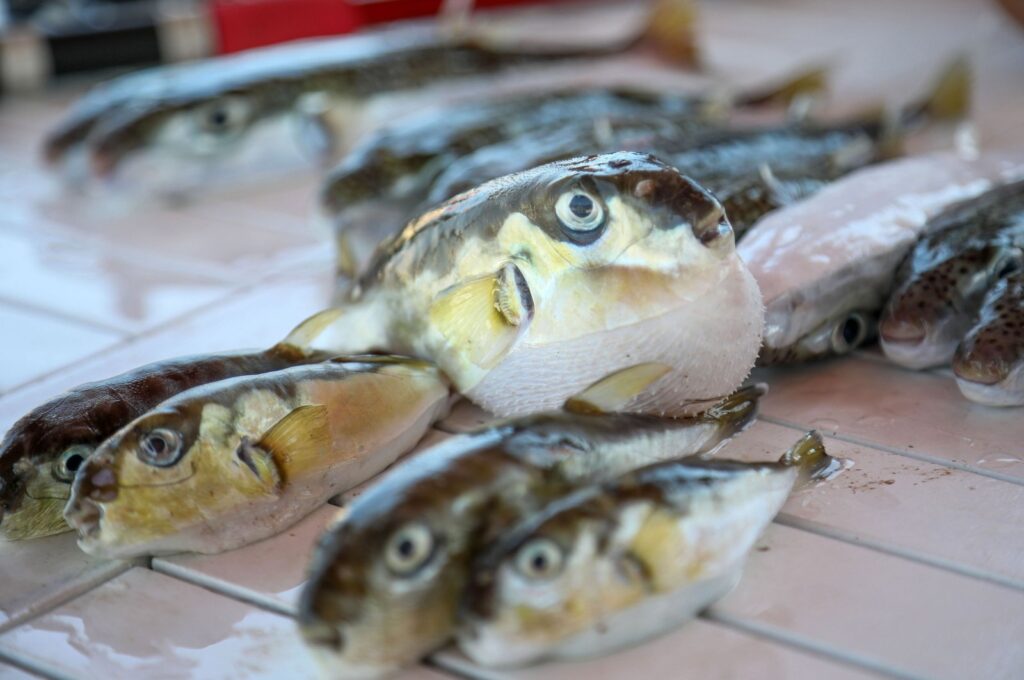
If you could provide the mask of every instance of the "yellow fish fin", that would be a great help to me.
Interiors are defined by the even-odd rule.
[[[304,469],[321,464],[326,456],[330,454],[332,447],[327,407],[321,404],[301,406],[293,410],[271,427],[255,445],[255,448],[265,452],[274,466],[282,483],[287,483],[289,476]]]
[[[283,350],[298,350],[305,353],[313,341],[329,326],[342,315],[343,309],[339,307],[331,307],[315,314],[302,322],[289,333],[286,338],[276,345],[274,349]]]
[[[602,378],[579,393],[569,398],[563,406],[564,410],[574,413],[589,414],[609,413],[617,411],[659,379],[673,370],[671,366],[662,363],[650,362],[635,365],[615,372]]]
[[[522,273],[514,263],[507,263],[494,274],[481,277],[453,286],[440,294],[431,305],[429,314],[431,321],[451,345],[459,350],[470,361],[480,367],[489,368],[505,355],[528,325],[534,311],[534,301],[528,285]]]
[[[656,0],[649,14],[643,35],[661,56],[675,63],[693,67],[700,67],[700,51],[696,35],[697,13],[697,2],[693,0]]]
[[[240,462],[246,466],[256,478],[257,484],[265,494],[276,497],[280,496],[284,482],[279,468],[272,455],[255,444],[247,437],[243,437],[236,451],[236,456]]]
[[[809,431],[799,440],[779,459],[779,463],[786,466],[795,466],[800,468],[801,475],[810,479],[818,479],[825,478],[840,467],[838,462],[828,454],[821,435],[816,431]]]
[[[824,66],[817,66],[796,73],[784,81],[764,89],[756,90],[738,96],[735,102],[740,107],[753,107],[783,105],[790,105],[797,100],[804,98],[820,96],[827,89],[828,81],[828,68]]]

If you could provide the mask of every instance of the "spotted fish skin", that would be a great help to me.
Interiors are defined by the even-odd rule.
[[[1024,272],[1018,271],[1003,278],[989,291],[975,323],[958,347],[953,360],[953,369],[962,393],[971,400],[994,406],[1024,406]]]
[[[949,364],[959,343],[973,323],[988,290],[1002,275],[1024,266],[1024,182],[1015,182],[995,189],[950,208],[932,220],[921,238],[898,270],[894,289],[883,313],[880,325],[882,347],[889,358],[910,368],[925,368]]]

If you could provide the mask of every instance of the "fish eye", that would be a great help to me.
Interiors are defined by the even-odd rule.
[[[243,99],[236,97],[226,97],[212,102],[205,106],[198,108],[195,113],[196,119],[196,124],[200,131],[213,136],[225,136],[240,129],[246,123],[248,115],[248,106]]]
[[[92,448],[86,445],[78,444],[70,447],[64,451],[58,460],[54,470],[54,475],[57,480],[69,483],[73,481],[78,470],[92,452]]]
[[[573,240],[582,243],[591,243],[598,237],[605,222],[605,209],[599,200],[578,188],[564,193],[558,199],[555,206],[556,215],[565,232]]]
[[[561,571],[563,560],[562,549],[553,541],[546,538],[538,538],[532,540],[519,549],[515,557],[515,568],[524,576],[533,580],[541,580],[553,578]]]
[[[832,332],[831,343],[833,351],[839,354],[846,353],[854,349],[864,342],[868,333],[868,325],[866,320],[860,313],[854,313],[849,315],[836,324]]]
[[[182,448],[181,436],[177,432],[164,428],[156,428],[140,439],[137,455],[142,462],[157,467],[168,467],[175,464],[181,458]]]
[[[388,540],[385,550],[385,563],[389,570],[397,576],[409,576],[425,564],[433,553],[434,539],[430,530],[424,524],[416,522],[408,524],[398,529]]]

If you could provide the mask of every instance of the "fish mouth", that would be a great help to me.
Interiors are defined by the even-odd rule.
[[[103,507],[89,498],[82,498],[65,509],[64,517],[68,524],[77,532],[82,540],[96,540],[101,532],[101,526],[103,515]]]
[[[919,321],[907,320],[897,320],[886,316],[879,325],[879,332],[882,340],[887,343],[918,344],[924,341],[927,335],[927,331],[924,324]]]

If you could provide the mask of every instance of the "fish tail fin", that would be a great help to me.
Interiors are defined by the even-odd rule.
[[[781,105],[788,106],[802,98],[817,96],[828,89],[828,68],[824,66],[817,66],[798,72],[782,82],[765,88],[753,90],[736,97],[735,104],[742,107],[755,107]]]
[[[946,66],[923,101],[918,102],[907,107],[902,114],[900,122],[905,128],[926,122],[937,121],[960,121],[968,115],[971,101],[972,72],[967,55],[959,55]]]
[[[579,393],[569,398],[563,406],[564,410],[574,413],[589,414],[609,413],[619,411],[631,400],[673,369],[669,365],[653,362],[631,366],[612,373],[600,379]]]
[[[646,42],[652,45],[659,54],[672,62],[699,68],[701,61],[696,28],[698,13],[696,0],[656,0],[651,9],[645,26],[637,42]]]
[[[729,436],[741,431],[751,424],[757,416],[759,408],[759,400],[769,391],[766,383],[756,383],[742,388],[713,405],[701,414],[700,418],[705,421],[717,423],[729,432]]]
[[[823,479],[836,470],[838,464],[836,460],[827,453],[821,434],[817,431],[809,431],[779,458],[779,463],[788,467],[798,467],[802,475],[809,479]]]
[[[310,346],[316,338],[342,315],[343,311],[342,307],[331,307],[315,314],[300,323],[280,342],[274,348],[275,350],[293,353],[297,351],[303,356],[308,354]]]

